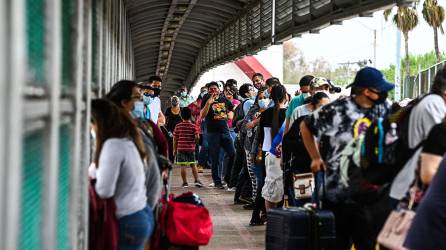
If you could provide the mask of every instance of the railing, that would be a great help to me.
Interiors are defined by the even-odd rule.
[[[402,95],[403,98],[414,98],[423,94],[428,93],[433,82],[437,71],[442,67],[446,65],[446,60],[434,65],[426,69],[422,70],[414,77],[409,77],[404,80]]]

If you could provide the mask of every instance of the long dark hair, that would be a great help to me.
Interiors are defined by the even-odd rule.
[[[313,95],[314,96],[308,97],[310,98],[310,102],[314,108],[317,104],[319,104],[321,100],[325,98],[329,98],[329,97],[326,93],[322,92],[318,92]]]
[[[120,107],[122,107],[122,103],[120,103],[124,100],[131,100],[132,96],[133,88],[138,87],[140,86],[134,81],[128,80],[122,80],[120,81],[119,81],[113,85],[110,91],[106,96],[107,100],[108,99]]]
[[[435,76],[434,81],[431,87],[431,93],[437,94],[439,95],[443,95],[443,94],[446,90],[446,65],[439,70],[438,71]]]
[[[286,89],[283,85],[279,84],[272,87],[270,98],[274,101],[273,113],[273,117],[271,129],[271,134],[272,140],[279,130],[279,129],[282,124],[279,124],[280,103],[282,103],[286,98],[287,94]]]
[[[128,113],[124,111],[110,101],[103,99],[96,99],[91,101],[91,108],[92,122],[97,126],[96,143],[96,148],[94,161],[98,167],[99,158],[103,145],[107,139],[114,138],[129,138],[134,142],[142,159],[146,159],[146,153],[142,138],[133,120]]]

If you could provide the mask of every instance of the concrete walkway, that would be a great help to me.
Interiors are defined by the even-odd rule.
[[[181,188],[182,182],[179,167],[174,167],[171,182],[171,190],[176,196],[183,192],[190,191],[197,193],[201,198],[210,212],[212,216],[214,228],[214,234],[212,239],[208,246],[202,247],[199,249],[216,249],[220,250],[237,249],[265,249],[265,226],[258,226],[252,227],[248,226],[252,210],[244,210],[242,206],[233,204],[233,198],[234,192],[229,192],[225,190],[210,188],[207,187],[212,181],[210,170],[204,170],[204,174],[199,174],[202,182],[206,185],[202,188],[196,188],[193,184],[194,182],[190,168],[187,174],[188,178],[189,188]]]

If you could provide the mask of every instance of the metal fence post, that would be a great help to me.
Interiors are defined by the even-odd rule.
[[[4,219],[2,224],[3,232],[3,240],[0,244],[0,249],[17,249],[18,245],[18,236],[20,220],[21,182],[22,161],[23,117],[23,112],[16,112],[22,110],[24,105],[23,90],[26,80],[27,70],[25,24],[25,0],[15,0],[13,1],[7,1],[5,5],[6,28],[7,36],[2,38],[6,40],[5,53],[5,58],[9,61],[6,65],[6,83],[15,83],[5,85],[6,91],[5,102],[9,104],[5,108],[5,119],[3,119],[5,131],[5,141],[8,147],[5,147],[4,161],[7,168],[5,168],[5,182],[1,184],[9,191],[4,193],[4,200],[7,201],[4,207]]]

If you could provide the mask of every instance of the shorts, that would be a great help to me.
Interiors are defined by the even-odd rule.
[[[196,158],[195,152],[177,152],[175,160],[175,164],[182,165],[195,164],[197,163]]]
[[[262,197],[266,200],[270,202],[276,203],[281,201],[283,197],[284,193],[283,180],[283,172],[280,163],[281,159],[268,152],[265,157],[266,176],[264,185],[262,189]]]

